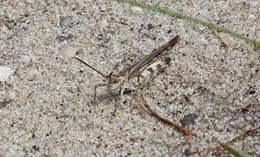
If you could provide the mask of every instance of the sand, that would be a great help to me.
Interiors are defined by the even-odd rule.
[[[80,0],[55,2],[51,1],[0,1],[0,66],[8,67],[6,72],[0,83],[0,156],[134,156],[184,156],[188,153],[216,146],[219,142],[226,142],[251,128],[259,126],[260,119],[259,104],[260,99],[259,62],[260,54],[252,45],[223,33],[219,33],[231,48],[226,48],[211,29],[197,24],[163,14],[138,8],[133,8],[129,5],[111,1]],[[103,87],[97,90],[99,101],[93,104],[94,92],[94,85],[104,83],[104,78],[76,60],[64,56],[64,50],[71,48],[77,51],[77,56],[107,75],[118,66],[127,66],[142,56],[148,54],[154,49],[170,40],[176,35],[180,35],[181,39],[175,47],[168,51],[168,56],[172,59],[169,67],[152,82],[157,86],[135,91],[139,98],[143,94],[148,104],[160,115],[185,127],[193,132],[192,138],[188,141],[185,136],[174,128],[161,122],[146,112],[138,102],[128,95],[122,97],[123,105],[119,105],[121,100],[113,101],[101,97],[107,93]],[[199,0],[194,2],[166,0],[153,0],[145,3],[156,5],[212,22],[240,33],[253,39],[259,39],[260,35],[259,12],[259,1],[207,1]],[[232,143],[232,147],[243,150],[255,156],[260,156],[259,130]],[[222,156],[227,153],[220,149],[194,156]],[[115,117],[111,114],[118,105]]]

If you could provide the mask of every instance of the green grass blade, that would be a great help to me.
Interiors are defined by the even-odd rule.
[[[221,146],[227,151],[231,154],[235,156],[236,157],[252,157],[252,156],[242,151],[238,150],[236,150],[232,148],[226,144],[220,143]]]
[[[139,3],[133,0],[117,0],[118,2],[123,3],[127,3],[134,6],[138,6],[144,9],[146,9],[158,12],[179,18],[194,22],[210,28],[212,28],[220,32],[223,32],[229,34],[234,37],[238,38],[247,42],[255,46],[256,46],[257,49],[260,49],[260,41],[255,40],[244,36],[243,35],[236,32],[209,22],[196,18],[179,13],[176,12],[171,10],[161,8],[161,7],[149,5],[143,3]]]

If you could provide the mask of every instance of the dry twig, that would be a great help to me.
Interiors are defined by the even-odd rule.
[[[247,130],[241,134],[225,143],[223,144],[229,144],[234,142],[240,138],[245,136],[252,132],[253,132],[260,128],[260,126],[257,127],[253,128],[252,128],[248,130]],[[222,148],[221,145],[218,145],[214,147],[209,147],[209,148],[194,152],[189,153],[189,155],[199,154],[199,153],[212,151],[216,149]]]
[[[222,37],[213,27],[209,26],[209,27],[212,31],[214,35],[215,34],[216,37],[221,41],[224,46],[224,47],[229,48],[230,48],[230,47]],[[210,21],[209,19],[208,21]]]
[[[175,123],[167,119],[162,117],[150,108],[146,101],[145,100],[143,96],[142,97],[142,101],[140,101],[138,100],[136,96],[133,96],[134,99],[139,101],[137,102],[147,111],[149,111],[150,114],[163,122],[169,125],[173,126],[177,129],[185,134],[187,139],[190,139],[192,136],[192,131],[182,127]]]
[[[0,102],[0,108],[3,108],[7,106],[5,105],[7,105],[13,101],[14,100],[7,100],[9,101]]]

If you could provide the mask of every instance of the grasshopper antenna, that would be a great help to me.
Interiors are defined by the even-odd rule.
[[[75,56],[74,58],[77,60],[90,68],[95,71],[102,76],[107,80],[109,80],[107,76],[106,76],[102,73],[87,63]]]

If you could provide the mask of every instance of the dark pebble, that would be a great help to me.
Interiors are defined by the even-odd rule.
[[[56,38],[59,42],[63,42],[68,39],[67,38],[67,37],[60,35],[62,36],[57,36],[57,38]]]
[[[147,27],[149,30],[154,28],[152,24],[148,24]]]
[[[196,119],[198,116],[195,114],[189,114],[185,116],[184,117],[180,122],[182,126],[182,127],[186,127],[186,126],[194,124]]]
[[[39,151],[41,149],[37,146],[35,145],[31,147],[33,148],[32,149],[35,151]]]

